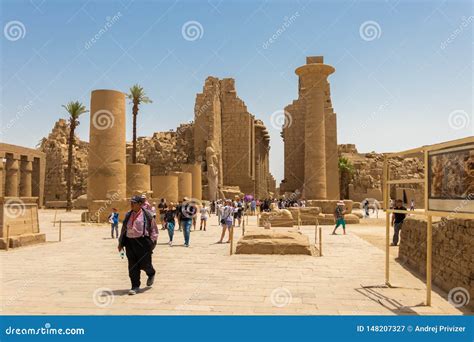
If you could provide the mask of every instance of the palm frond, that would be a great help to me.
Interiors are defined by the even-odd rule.
[[[79,116],[89,111],[86,108],[81,102],[77,101],[71,101],[66,104],[61,106],[69,113],[71,119],[78,120]]]

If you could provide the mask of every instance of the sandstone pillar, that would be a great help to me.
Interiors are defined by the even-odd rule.
[[[5,154],[4,152],[0,152],[0,198],[5,196],[4,191],[4,182],[5,178],[4,173],[4,162]]]
[[[19,156],[15,154],[11,155],[12,156],[7,156],[6,161],[6,173],[5,196],[8,197],[18,197],[19,193],[18,191],[19,185],[18,175],[19,167],[18,160]]]
[[[141,194],[150,192],[151,188],[150,181],[151,183],[150,172],[150,165],[135,163],[137,164],[128,164],[126,169],[127,189],[127,198],[137,194]]]
[[[178,175],[167,175],[165,176],[153,176],[151,185],[153,193],[153,198],[165,198],[168,203],[173,202],[175,203],[178,202]]]
[[[322,57],[318,62],[314,61],[296,69],[296,74],[300,77],[301,94],[305,101],[306,107],[304,136],[305,134],[305,152],[304,175],[304,194],[306,199],[327,199],[326,172],[326,149],[325,118],[325,86],[328,76],[336,70],[333,67],[322,63]],[[333,176],[337,177],[337,174]]]
[[[104,200],[114,194],[114,198],[124,198],[126,195],[126,144],[125,129],[126,125],[125,114],[125,94],[121,92],[112,90],[93,90],[91,96],[90,114],[91,112],[90,126],[89,162],[88,179],[88,201],[100,200]]]
[[[191,173],[192,177],[192,198],[196,199],[197,200],[202,200],[202,172],[201,165],[200,163],[196,163],[194,164],[183,164],[182,167],[182,171]]]
[[[191,198],[192,198],[192,177],[191,173],[187,172],[170,172],[170,175],[174,175],[178,177],[178,199],[182,201],[184,197]]]
[[[32,164],[33,158],[28,156],[26,158],[21,160],[20,179],[20,196],[23,197],[31,197],[32,195],[32,173],[33,169]]]

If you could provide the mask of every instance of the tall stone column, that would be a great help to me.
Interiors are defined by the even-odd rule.
[[[95,90],[91,92],[90,119],[90,133],[89,156],[88,183],[88,201],[101,200],[105,200],[112,195],[116,198],[125,198],[126,194],[126,138],[125,131],[126,127],[125,110],[125,94],[121,92],[112,90]]]
[[[4,162],[5,154],[4,152],[0,152],[0,198],[5,196],[4,191],[5,190],[4,185]]]
[[[311,61],[307,64],[296,69],[296,74],[300,77],[301,92],[306,104],[304,133],[305,137],[304,185],[304,194],[306,199],[327,199],[326,173],[326,148],[325,143],[326,139],[325,130],[325,85],[327,81],[327,77],[336,70],[331,66],[323,64],[322,56],[316,61]]]
[[[5,192],[5,196],[10,197],[18,197],[19,193],[18,191],[19,185],[18,177],[19,165],[18,160],[19,156],[15,154],[11,156],[7,156],[6,163],[6,177]]]
[[[32,195],[32,173],[33,169],[32,164],[33,158],[29,156],[25,157],[27,158],[21,160],[20,179],[20,196],[23,197],[31,197]]]

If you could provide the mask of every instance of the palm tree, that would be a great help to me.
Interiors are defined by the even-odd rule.
[[[61,106],[66,109],[69,114],[69,128],[68,151],[68,165],[66,174],[67,198],[66,211],[72,211],[72,179],[73,157],[73,149],[75,142],[75,131],[76,127],[80,124],[78,119],[81,114],[88,112],[83,104],[78,101],[71,101],[66,105]]]
[[[132,158],[132,163],[136,163],[136,129],[137,117],[140,103],[141,104],[153,103],[146,95],[143,87],[138,84],[134,84],[130,89],[130,94],[128,94],[128,98],[132,101],[133,106],[132,110],[133,118],[133,137]]]
[[[352,176],[354,172],[354,167],[352,163],[345,157],[339,157],[338,164],[339,171],[340,175],[340,193],[341,199],[348,199],[349,195],[349,185],[352,178]]]

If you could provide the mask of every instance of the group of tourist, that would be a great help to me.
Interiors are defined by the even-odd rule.
[[[146,283],[148,287],[153,285],[156,272],[152,264],[152,254],[157,242],[158,232],[156,213],[158,209],[159,219],[163,229],[168,231],[169,241],[169,247],[173,245],[174,232],[177,224],[179,230],[184,232],[184,247],[189,247],[191,230],[192,226],[196,230],[198,210],[200,214],[200,230],[206,231],[207,221],[211,214],[216,214],[222,229],[221,236],[217,243],[223,243],[227,231],[229,236],[225,243],[229,243],[233,235],[233,226],[240,226],[245,210],[249,210],[253,214],[259,204],[262,211],[269,210],[272,203],[276,203],[280,209],[289,206],[305,206],[304,201],[263,200],[263,201],[256,200],[244,201],[240,198],[233,201],[229,199],[212,201],[209,209],[206,204],[199,205],[185,197],[176,204],[172,202],[168,204],[163,197],[157,207],[156,202],[151,205],[145,196],[133,196],[130,201],[130,210],[125,215],[120,233],[118,235],[119,214],[117,209],[113,208],[109,217],[112,238],[118,238],[118,249],[120,253],[125,249],[128,262],[128,270],[131,283],[130,296],[138,293],[140,286],[140,271],[144,270],[148,277]],[[394,228],[392,246],[398,246],[399,236],[406,215],[403,211],[407,211],[401,200],[396,200],[393,206],[394,210],[401,210],[392,215],[391,223]],[[346,225],[345,218],[346,210],[344,201],[338,201],[334,212],[335,226],[332,234],[336,235],[337,229],[342,226],[343,234],[346,235]],[[364,205],[364,211],[369,206]]]

